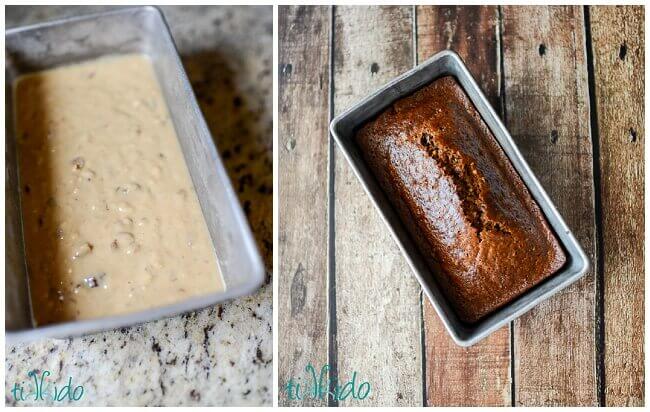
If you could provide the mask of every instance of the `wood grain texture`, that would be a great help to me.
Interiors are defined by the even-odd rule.
[[[420,330],[420,288],[386,227],[340,151],[335,151],[335,235],[338,373],[341,380],[349,379],[354,371],[358,372],[358,379],[371,382],[373,392],[365,401],[345,401],[340,404],[384,406],[422,405],[422,384]],[[388,81],[413,66],[412,7],[335,7],[334,60],[334,109],[339,113]]]
[[[330,15],[328,7],[284,7],[279,8],[279,79],[279,157],[279,205],[280,209],[279,244],[279,337],[281,344],[279,355],[279,405],[327,405],[327,399],[315,400],[311,397],[290,401],[283,388],[291,378],[305,380],[305,369],[309,363],[318,368],[328,363],[327,334],[327,273],[328,227],[327,211],[328,182],[327,178],[328,156],[329,37]]]
[[[602,212],[605,332],[605,398],[607,406],[644,406],[644,400],[644,224],[644,145],[645,141],[644,118],[644,8],[639,6],[624,7],[590,7],[596,103],[599,138],[601,177],[600,181]]]
[[[589,102],[585,50],[583,8],[579,7],[504,7],[502,11],[506,113],[507,125],[524,156],[587,254],[593,267],[600,263],[595,261],[595,241],[592,143],[590,136]],[[597,405],[595,350],[595,284],[592,270],[578,282],[538,306],[514,323],[515,405]]]
[[[457,346],[449,336],[429,300],[425,296],[424,304],[426,395],[427,405],[446,406],[507,406],[511,404],[510,383],[510,340],[509,327],[504,327],[476,345],[465,349]],[[418,61],[423,61],[441,50],[452,49],[460,55],[497,112],[501,106],[499,96],[499,66],[498,9],[494,6],[479,7],[475,6],[417,6],[417,39]]]

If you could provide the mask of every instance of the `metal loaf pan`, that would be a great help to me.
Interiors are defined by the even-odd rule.
[[[8,30],[5,34],[6,48],[6,84],[10,86],[18,76],[31,72],[83,61],[107,55],[141,53],[149,57],[153,65],[171,116],[216,251],[218,263],[226,287],[225,291],[192,298],[178,303],[131,314],[70,322],[37,327],[33,324],[24,254],[19,194],[16,146],[14,126],[12,87],[5,88],[6,118],[6,205],[5,322],[6,336],[9,342],[23,341],[49,337],[66,337],[122,327],[162,318],[212,305],[218,302],[253,293],[264,281],[264,267],[249,227],[200,110],[183,67],[167,24],[161,12],[156,7],[135,7]]]
[[[422,287],[454,341],[461,346],[471,346],[577,280],[590,268],[587,257],[517,148],[515,143],[464,64],[458,55],[451,51],[443,51],[411,70],[398,77],[335,118],[330,125],[330,131],[383,219]],[[397,100],[412,93],[434,80],[445,75],[452,75],[457,79],[492,132],[526,185],[532,196],[539,205],[549,224],[561,243],[567,256],[567,262],[558,272],[521,296],[476,323],[468,324],[460,321],[435,281],[419,251],[366,164],[354,140],[355,131],[367,121],[374,117]]]

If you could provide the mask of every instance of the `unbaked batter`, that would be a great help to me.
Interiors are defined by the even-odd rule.
[[[143,55],[129,55],[101,59],[45,71],[22,77],[16,83],[15,92],[21,197],[27,263],[34,316],[38,325],[127,313],[181,301],[188,297],[223,290],[224,285],[218,270],[215,251],[166,105],[151,64]]]

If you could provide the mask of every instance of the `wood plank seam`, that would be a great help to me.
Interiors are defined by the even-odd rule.
[[[497,40],[497,54],[499,61],[497,67],[498,70],[497,77],[499,84],[498,88],[499,96],[498,96],[500,105],[499,110],[503,123],[507,125],[506,94],[504,75],[505,71],[505,63],[503,43],[503,14],[502,5],[497,6],[498,20],[496,27],[498,31]],[[514,321],[511,321],[509,325],[510,357],[509,371],[510,375],[510,406],[514,407],[516,401],[515,397],[516,391],[515,356],[514,327]]]
[[[503,124],[507,124],[506,97],[506,92],[504,75],[505,71],[505,65],[503,41],[504,23],[502,6],[500,4],[497,8],[498,12],[498,23],[497,28],[499,32],[497,37],[498,45],[498,51],[499,63],[498,67],[499,71],[498,75],[499,87],[500,115],[501,113]]]
[[[604,255],[604,240],[602,228],[603,219],[602,214],[601,174],[600,155],[600,137],[598,127],[597,103],[595,93],[595,79],[593,46],[591,34],[591,23],[589,6],[584,6],[585,46],[586,50],[589,91],[590,113],[590,123],[592,143],[593,161],[594,201],[594,209],[596,224],[596,258],[594,264],[596,287],[595,325],[596,331],[596,340],[595,344],[596,356],[596,372],[598,403],[600,407],[606,405],[606,396],[605,357],[604,350],[605,346],[604,321],[604,267],[601,263]]]
[[[427,406],[426,370],[427,361],[426,358],[426,338],[425,336],[424,307],[426,296],[421,289],[419,302],[420,306],[420,339],[421,361],[421,374],[422,396],[422,406]],[[412,5],[412,14],[413,26],[412,30],[413,50],[413,66],[415,67],[419,64],[418,57],[418,44],[417,5]]]
[[[335,185],[335,145],[331,133],[327,133],[329,137],[328,154],[328,231],[328,294],[328,354],[329,376],[338,377],[338,371],[337,319],[336,310],[336,280],[335,241],[336,237],[335,228],[335,203],[334,199]],[[331,122],[334,116],[335,111],[334,104],[334,68],[335,6],[331,4],[330,8],[329,65],[329,121]],[[334,407],[338,406],[338,400],[331,395],[334,391],[335,380],[330,378],[330,384],[328,398],[328,407]]]

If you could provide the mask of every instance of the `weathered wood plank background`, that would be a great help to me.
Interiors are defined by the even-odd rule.
[[[312,8],[280,7],[280,292],[280,405],[314,404],[310,399],[288,400],[281,383],[303,370],[307,363],[328,363],[343,382],[356,370],[358,379],[372,383],[372,394],[362,405],[569,405],[644,406],[644,271],[643,266],[644,102],[644,7],[574,7],[421,6],[415,7],[352,7]],[[398,250],[341,153],[327,142],[326,121],[411,66],[448,47],[459,53],[506,124],[532,168],[587,253],[593,268],[583,279],[470,349],[455,346],[431,306],[423,295]],[[338,405],[334,399],[316,404]],[[350,399],[340,404],[358,405]],[[297,313],[293,302],[302,302]],[[337,332],[328,341],[327,331]]]
[[[644,232],[644,145],[645,141],[644,118],[644,10],[640,7],[592,7],[591,12],[592,43],[593,47],[597,127],[599,139],[600,187],[602,210],[603,260],[604,323],[606,403],[613,406],[642,406],[644,402],[644,372],[642,360],[644,356],[644,261],[643,254]]]
[[[279,217],[279,283],[288,287],[279,287],[279,341],[289,343],[279,351],[279,388],[285,386],[290,378],[301,376],[307,364],[322,365],[328,363],[327,350],[327,257],[327,200],[328,142],[329,46],[330,12],[328,7],[284,7],[279,9],[280,41],[283,46],[279,51],[279,117],[301,120],[279,122],[279,161],[283,166],[279,171],[279,197],[283,203],[282,212]],[[305,398],[305,406],[326,406],[328,399],[319,399]]]

